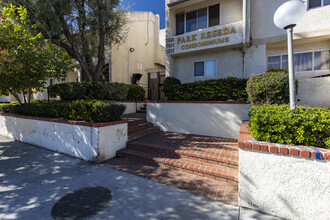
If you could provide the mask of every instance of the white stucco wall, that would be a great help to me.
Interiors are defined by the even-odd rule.
[[[248,113],[250,108],[250,104],[211,104],[189,103],[147,103],[147,121],[152,123],[163,131],[168,131],[184,133],[231,138],[238,138],[239,133],[242,120],[248,120]]]
[[[300,79],[300,82],[298,88],[297,104],[302,105],[308,105],[312,107],[325,107],[330,108],[330,97],[329,93],[330,81],[330,77],[323,77],[321,78],[306,78]]]
[[[267,69],[266,63],[267,64],[265,53],[266,55],[266,45],[264,44],[260,44],[262,45],[252,45],[251,47],[247,48],[245,66],[245,78],[247,78],[251,76],[253,74],[255,74],[264,73]]]
[[[251,36],[255,43],[264,43],[280,41],[286,40],[286,31],[277,28],[273,21],[273,17],[275,12],[279,6],[286,2],[286,0],[276,0],[278,1],[270,0],[251,0],[251,9],[250,13],[251,23]],[[330,12],[330,6],[323,6],[325,7],[320,7],[309,9],[306,13],[302,21],[295,27],[294,32],[294,38],[296,39],[310,37],[314,37],[326,35],[330,35],[330,17],[328,16]]]
[[[126,109],[124,113],[122,114],[129,114],[136,113],[137,107],[137,103],[135,102],[116,102],[116,103],[125,105],[126,107]]]
[[[116,157],[116,152],[121,149],[123,149],[126,147],[126,143],[128,139],[127,128],[127,123],[123,123],[125,124],[121,124],[103,127],[98,128],[98,161],[100,162]]]
[[[78,158],[91,161],[99,161],[109,159],[113,156],[113,152],[123,147],[124,143],[126,144],[127,138],[127,124],[121,124],[114,126],[110,126],[99,128],[86,126],[52,122],[6,116],[0,116],[0,135],[15,139],[16,140],[34,145],[46,148],[50,150],[56,151]]]
[[[329,219],[330,189],[330,162],[307,159],[295,157],[258,152],[244,149],[240,149],[239,156],[239,205],[245,207],[256,209],[263,212],[288,219],[313,220],[324,220]]]
[[[3,102],[10,102],[11,100],[9,96],[0,96],[0,103]]]

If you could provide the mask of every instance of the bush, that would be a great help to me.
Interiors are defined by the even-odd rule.
[[[266,105],[253,106],[250,111],[250,118],[249,129],[256,140],[284,144],[292,144],[308,146],[312,146],[330,149],[330,110],[326,108],[312,108],[304,106],[300,106],[295,110],[290,111],[290,107],[287,105],[274,105],[264,104]]]
[[[68,119],[73,120],[93,122],[105,122],[121,120],[120,119],[126,108],[124,105],[116,104],[108,102],[104,102],[95,100],[89,101],[78,100],[71,103],[46,103],[32,104],[10,105],[6,105],[0,106],[0,111],[5,113],[22,114],[20,115],[36,116],[58,118]]]
[[[166,77],[164,81],[163,88],[164,86],[164,92],[166,96],[168,96],[168,92],[169,93],[171,89],[169,88],[173,85],[177,85],[181,84],[180,80],[174,77]]]
[[[248,96],[246,90],[245,91],[247,79],[243,79],[234,77],[229,77],[224,79],[218,79],[202,81],[198,81],[196,82],[170,86],[167,94],[168,100],[177,101],[246,101]]]
[[[253,105],[268,104],[276,104],[280,105],[289,103],[289,76],[287,70],[274,69],[265,73],[253,76],[248,80],[246,89],[249,96],[249,100]],[[298,91],[298,80],[296,83],[296,91]]]
[[[128,101],[144,101],[145,99],[145,94],[146,92],[144,88],[138,85],[133,84],[131,85],[127,85],[129,89],[128,91],[127,100]]]
[[[102,100],[118,100],[118,101],[127,99],[128,91],[129,89],[127,84],[121,83],[115,83],[97,82],[93,83],[89,82],[76,82],[72,83],[67,83],[51,85],[47,88],[49,96],[53,98],[59,96],[61,100],[91,100],[95,99]]]

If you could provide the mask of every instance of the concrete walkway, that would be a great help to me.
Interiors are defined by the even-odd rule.
[[[12,219],[37,220],[51,219],[51,210],[54,204],[62,197],[71,192],[85,187],[100,186],[108,188],[112,193],[112,201],[104,210],[97,215],[89,219],[143,220],[172,219],[192,220],[197,219],[216,219],[278,219],[250,210],[244,209],[209,200],[205,198],[126,173],[103,167],[79,160],[57,153],[11,140],[0,136],[0,220]]]

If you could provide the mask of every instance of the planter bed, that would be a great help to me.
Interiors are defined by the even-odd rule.
[[[252,136],[247,128],[248,122],[243,122],[240,133],[239,140],[239,205],[245,207],[255,209],[273,215],[288,219],[325,219],[329,218],[330,190],[330,150],[312,147],[287,145],[256,141]]]
[[[26,116],[0,113],[0,135],[15,139],[16,140],[38,146],[62,153],[78,158],[90,161],[101,162],[109,159],[115,157],[117,151],[126,147],[127,137],[127,121],[119,121],[104,123],[95,123],[79,121],[73,121],[61,119]]]

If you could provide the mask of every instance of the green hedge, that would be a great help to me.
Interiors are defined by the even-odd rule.
[[[168,100],[175,101],[247,101],[248,96],[246,90],[245,91],[247,79],[243,79],[234,77],[227,77],[229,78],[200,81],[190,83],[186,83],[178,85],[170,85],[167,94]]]
[[[181,84],[180,80],[174,77],[166,77],[164,81],[163,88],[164,86],[164,92],[167,97],[169,95],[167,94],[171,91],[170,88],[173,85],[177,85]]]
[[[304,106],[300,106],[295,110],[290,111],[289,105],[274,105],[264,104],[266,105],[254,106],[250,110],[250,116],[249,129],[256,140],[284,144],[292,144],[308,146],[312,146],[330,149],[330,110],[327,108],[312,108]]]
[[[127,101],[143,101],[145,100],[145,96],[146,92],[144,88],[138,85],[132,84],[131,85],[127,85],[129,90],[128,89]]]
[[[249,101],[254,105],[267,104],[276,104],[280,105],[289,103],[289,76],[287,70],[274,69],[268,72],[261,74],[256,75],[249,78],[246,89],[248,93],[249,97]],[[298,80],[296,83],[296,87],[298,90]]]
[[[97,82],[93,83],[89,82],[75,82],[73,83],[67,83],[51,85],[47,88],[49,96],[52,98],[59,96],[61,100],[91,100],[95,99],[100,100],[110,100],[123,101],[127,101],[129,91],[130,87],[123,83],[117,83]]]
[[[82,121],[93,122],[105,122],[116,121],[121,120],[121,117],[125,110],[126,106],[118,104],[108,102],[104,102],[95,100],[89,101],[78,100],[71,103],[49,103],[27,104],[18,105],[12,104],[4,105],[0,106],[0,112],[32,116],[39,116],[44,117],[59,118]]]

